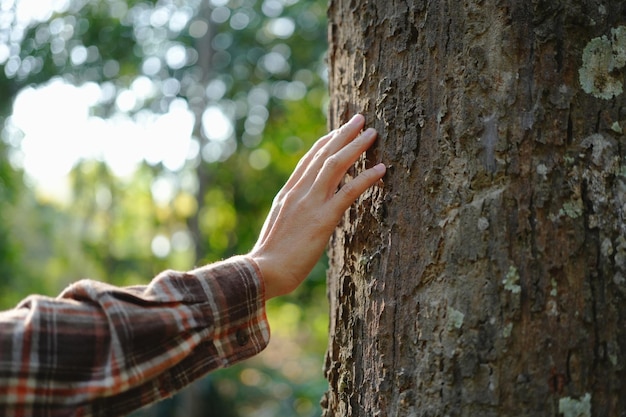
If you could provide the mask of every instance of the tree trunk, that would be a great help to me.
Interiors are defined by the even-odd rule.
[[[333,129],[359,111],[379,133],[379,143],[355,169],[381,160],[390,166],[383,186],[373,189],[349,210],[330,243],[329,294],[331,308],[330,337],[326,363],[329,390],[322,401],[325,416],[626,416],[626,154],[626,100],[622,90],[626,68],[626,4],[622,1],[561,0],[441,1],[331,0],[329,8],[330,124]]]

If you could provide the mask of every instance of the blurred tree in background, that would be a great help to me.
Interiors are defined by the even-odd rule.
[[[326,4],[322,1],[272,0],[59,0],[48,5],[36,2],[37,15],[24,19],[19,8],[29,0],[1,1],[0,6],[0,241],[0,307],[9,308],[30,292],[57,293],[71,281],[87,276],[121,285],[144,283],[164,268],[184,269],[248,251],[254,243],[272,199],[306,149],[325,132],[325,98]],[[136,414],[140,416],[172,416],[319,415],[318,401],[327,386],[320,369],[328,331],[323,262],[296,294],[268,303],[273,339],[265,353],[241,365],[212,374],[175,397]],[[117,152],[72,159],[67,191],[59,195],[44,189],[30,174],[32,166],[44,172],[82,145],[70,146],[64,140],[76,131],[73,120],[68,120],[62,134],[45,137],[50,120],[36,112],[37,94],[47,88],[69,92],[52,104],[71,116],[72,94],[79,91],[91,96],[85,116],[90,126],[97,126],[105,142],[121,143]],[[136,132],[148,125],[168,137],[168,144],[155,135],[141,142]],[[116,158],[137,154],[132,170],[116,170]],[[31,130],[37,126],[46,139],[33,148]],[[175,151],[160,157],[154,153],[173,143]],[[121,136],[112,126],[135,126]],[[175,119],[182,128],[172,129],[167,122]],[[36,165],[28,162],[39,152]]]

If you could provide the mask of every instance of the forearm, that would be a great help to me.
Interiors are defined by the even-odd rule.
[[[171,395],[188,383],[216,368],[226,366],[257,353],[266,346],[269,336],[269,329],[265,318],[263,284],[254,264],[243,258],[234,259],[185,273],[169,271],[162,273],[147,286],[119,288],[91,281],[82,281],[70,287],[56,299],[32,296],[13,310],[0,314],[0,404],[8,410],[14,407],[26,411],[26,415],[38,414],[31,407],[54,411],[69,407],[73,410],[82,409],[88,414],[113,416],[122,415],[149,403]]]

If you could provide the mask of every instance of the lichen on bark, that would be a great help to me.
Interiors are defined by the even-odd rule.
[[[582,57],[582,66],[579,70],[579,80],[582,87],[585,92],[599,98],[606,99],[610,99],[623,93],[623,82],[624,74],[622,70],[626,64],[626,26],[620,26],[611,30],[611,37],[604,36],[594,38],[588,43],[584,49]]]

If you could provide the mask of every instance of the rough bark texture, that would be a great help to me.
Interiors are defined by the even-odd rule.
[[[383,186],[367,194],[348,212],[330,244],[329,293],[331,308],[330,338],[325,369],[331,387],[322,401],[325,416],[626,416],[626,136],[626,99],[620,88],[626,74],[626,6],[622,0],[519,1],[331,0],[329,7],[330,125],[336,127],[358,111],[379,131],[379,143],[355,169],[382,160],[390,166]]]

